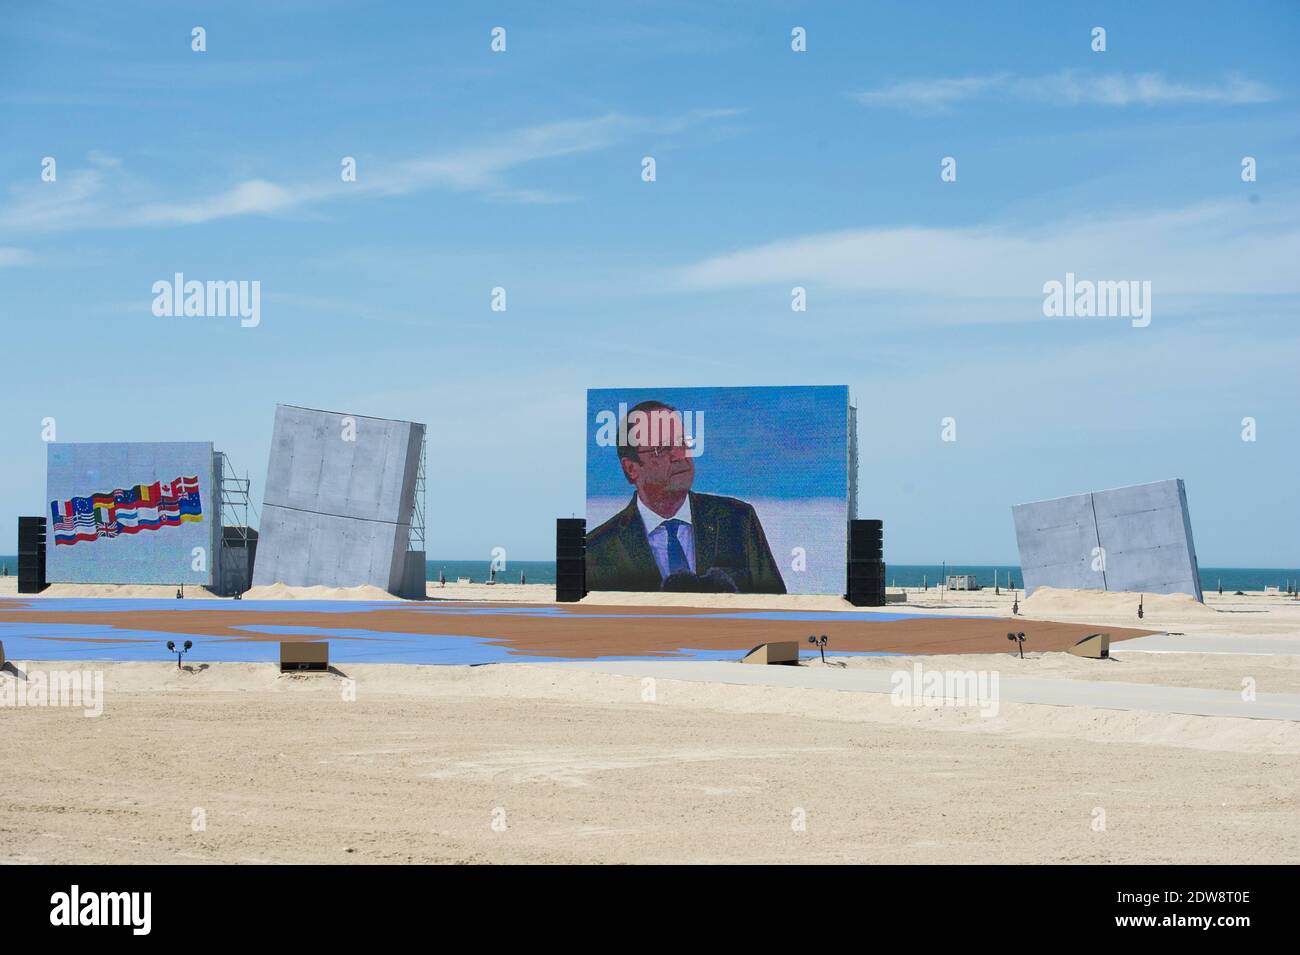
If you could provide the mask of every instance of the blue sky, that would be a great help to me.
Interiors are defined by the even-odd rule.
[[[1300,566],[1298,390],[1300,263],[1297,185],[1300,5],[1231,4],[357,3],[51,3],[11,7],[0,21],[0,311],[4,324],[0,541],[14,541],[17,513],[42,513],[45,453],[40,422],[53,416],[59,441],[212,440],[261,486],[276,401],[429,423],[429,552],[444,557],[551,557],[555,517],[583,512],[586,387],[848,383],[859,408],[861,516],[884,518],[889,561],[1014,562],[1013,503],[1172,477],[1184,477],[1202,564]],[[1070,273],[1097,280],[1152,281],[1152,322],[1044,318],[1042,284]],[[153,316],[151,285],[179,271],[189,279],[261,281],[261,322]],[[340,182],[341,157],[357,158],[357,182]],[[1256,157],[1258,182],[1241,181],[1241,157]],[[807,288],[807,312],[791,311],[791,287]],[[1092,27],[1107,29],[1107,52],[1090,50]],[[207,29],[207,52],[191,51],[192,27]],[[807,52],[790,50],[794,26],[807,29]],[[940,161],[957,159],[957,181],[941,182]],[[492,288],[507,289],[507,311],[490,310]],[[506,28],[506,52],[489,49],[494,26]],[[641,181],[643,156],[655,157],[657,181]],[[45,156],[57,160],[57,181],[40,180]],[[1245,416],[1257,420],[1257,441],[1240,440]],[[957,441],[941,441],[943,418],[955,417]]]

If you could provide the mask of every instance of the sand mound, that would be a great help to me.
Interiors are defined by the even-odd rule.
[[[245,600],[345,600],[368,601],[396,601],[401,599],[374,585],[360,585],[349,587],[327,587],[322,585],[306,586],[289,586],[278,582],[271,585],[256,586],[245,592],[241,598]]]
[[[556,589],[554,584],[537,584],[499,583],[491,585],[482,582],[461,584],[453,580],[442,586],[436,580],[426,582],[426,596],[433,600],[550,603],[555,601]]]
[[[843,610],[847,611],[896,610],[894,603],[886,608],[855,608],[842,597],[833,595],[716,594],[606,591],[589,593],[581,602],[586,605],[722,609],[733,610],[806,610],[818,611]],[[459,583],[451,580],[444,586],[433,580],[426,585],[426,592],[429,599],[506,602],[554,603],[556,591],[554,584],[511,584]]]
[[[828,595],[679,593],[669,592],[636,593],[607,591],[588,593],[581,603],[591,605],[668,607],[726,609],[845,611],[861,610],[874,608],[855,608],[841,596]]]
[[[1021,604],[1025,610],[1037,614],[1065,614],[1069,615],[1114,614],[1134,615],[1140,601],[1146,614],[1213,617],[1217,612],[1186,594],[1142,594],[1127,592],[1112,592],[1096,590],[1068,590],[1044,586],[1039,588]]]
[[[134,598],[163,599],[174,598],[178,587],[174,585],[129,585],[52,583],[38,597],[87,598]],[[186,585],[184,589],[185,597],[195,599],[223,599],[218,595],[203,586]]]

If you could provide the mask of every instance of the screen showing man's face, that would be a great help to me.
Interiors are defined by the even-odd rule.
[[[590,591],[698,590],[702,592],[843,594],[850,495],[850,408],[846,386],[784,386],[780,387],[653,387],[589,389],[588,396],[586,575]]]
[[[637,450],[636,457],[622,459],[624,471],[630,482],[634,484],[643,500],[658,501],[667,496],[682,495],[690,491],[694,478],[694,461],[688,454],[681,417],[678,412],[666,409],[655,409],[651,411],[637,413],[645,417],[634,420],[630,418],[628,425],[628,444]]]

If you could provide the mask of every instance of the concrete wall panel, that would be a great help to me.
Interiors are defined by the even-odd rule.
[[[1031,594],[1038,586],[1152,593],[1188,593],[1201,600],[1202,596],[1185,490],[1181,480],[1172,480],[1014,506],[1013,513],[1026,592]]]
[[[1200,599],[1199,572],[1191,533],[1184,488],[1180,479],[1120,489],[1096,492],[1092,495],[1100,537],[1106,549],[1107,576],[1111,590],[1163,593],[1180,592],[1190,593]]]
[[[1093,551],[1100,545],[1089,494],[1017,506],[1013,511],[1025,588],[1028,593],[1041,583],[1071,589],[1105,589],[1105,583],[1093,568]]]
[[[262,523],[253,584],[319,585],[340,587],[370,584],[397,593],[402,589],[417,470],[425,426],[417,424],[280,405],[277,410],[262,511]]]
[[[413,496],[415,473],[409,468],[413,453],[417,458],[424,425],[292,407],[280,405],[277,409],[266,487],[266,499],[278,506],[376,521],[409,522]]]

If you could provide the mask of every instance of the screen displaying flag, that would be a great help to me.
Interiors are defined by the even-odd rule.
[[[132,535],[204,520],[198,475],[194,475],[165,482],[156,481],[148,485],[143,484],[50,502],[54,545],[72,545],[126,534]]]
[[[212,584],[220,570],[221,480],[217,454],[210,442],[49,442],[47,454],[46,511],[48,525],[46,539],[47,579],[52,582],[82,584]]]

